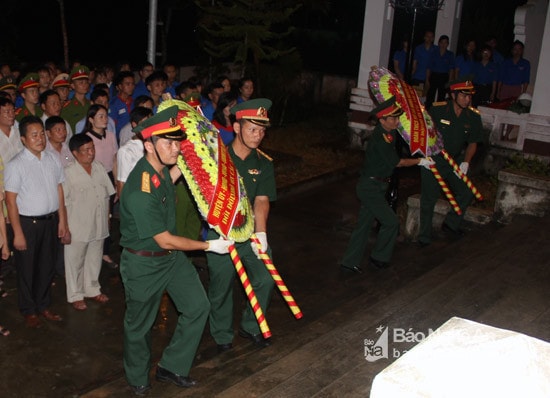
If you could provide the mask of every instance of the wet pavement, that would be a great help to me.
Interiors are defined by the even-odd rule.
[[[273,208],[269,222],[268,238],[274,253],[274,262],[304,313],[304,319],[296,321],[277,292],[267,315],[274,337],[274,345],[286,341],[295,329],[303,328],[369,292],[374,300],[379,300],[436,267],[441,261],[450,245],[460,252],[460,242],[451,242],[443,236],[439,236],[428,251],[420,249],[413,244],[401,241],[397,244],[389,277],[379,277],[377,271],[369,270],[358,278],[355,274],[342,273],[336,265],[345,248],[353,227],[359,205],[355,197],[356,175],[347,173],[340,180],[330,176],[312,181],[306,192],[298,193],[298,189],[287,190]],[[84,395],[88,397],[131,396],[125,386],[122,364],[122,324],[124,309],[123,288],[118,271],[103,267],[100,279],[102,290],[111,300],[105,304],[88,301],[87,311],[76,311],[66,302],[64,280],[58,277],[52,289],[52,310],[63,316],[63,322],[44,322],[42,329],[28,329],[17,309],[16,300],[15,276],[11,274],[5,277],[3,287],[10,295],[0,300],[0,324],[12,330],[9,337],[0,337],[0,378],[2,382],[0,397],[74,397]],[[176,314],[169,299],[165,297],[152,333],[154,362],[158,360],[173,331]],[[206,328],[191,375],[201,380],[218,378],[223,385],[223,375],[208,373],[209,361],[218,360],[215,344]],[[191,257],[206,288],[208,284],[208,274],[204,256],[200,253],[191,253]],[[152,381],[153,390],[148,396],[157,397],[176,396],[175,387]],[[235,336],[235,356],[256,350],[246,341]],[[246,304],[241,289],[235,289],[236,303]],[[113,256],[118,262],[119,252],[114,249]],[[115,221],[113,236],[117,238]],[[467,241],[469,245],[484,245]],[[236,312],[240,312],[240,306],[236,305]]]

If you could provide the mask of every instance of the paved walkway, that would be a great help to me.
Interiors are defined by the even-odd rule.
[[[354,193],[355,177],[348,177],[341,181],[330,182],[296,195],[288,195],[276,203],[270,221],[269,239],[274,251],[274,261],[304,313],[304,318],[298,321],[293,318],[279,294],[275,293],[267,318],[273,333],[273,346],[259,351],[244,340],[235,336],[233,351],[216,356],[215,344],[206,329],[191,375],[199,380],[200,386],[187,390],[152,381],[151,397],[197,396],[258,397],[339,397],[368,396],[374,375],[392,362],[393,358],[370,363],[364,359],[364,339],[374,338],[380,325],[423,331],[436,328],[454,315],[514,330],[550,341],[550,248],[549,242],[550,218],[519,218],[511,225],[504,227],[493,224],[471,230],[465,239],[453,243],[441,235],[428,250],[403,242],[398,243],[391,268],[382,272],[369,269],[362,275],[342,273],[336,265],[347,244],[358,209]],[[1,397],[110,397],[129,396],[122,369],[122,322],[125,301],[118,272],[104,269],[101,278],[104,292],[112,298],[108,304],[90,303],[87,311],[77,312],[65,302],[63,280],[57,280],[53,292],[53,309],[64,316],[64,322],[47,324],[40,330],[26,329],[16,307],[15,278],[9,275],[4,286],[11,295],[0,301],[0,323],[10,328],[13,333],[8,337],[0,337],[0,378],[3,382],[0,391]],[[163,302],[153,333],[153,358],[158,359],[173,330],[175,315],[171,302],[167,299]],[[206,286],[208,278],[204,259],[201,255],[192,257]],[[236,288],[235,297],[244,304],[243,294]],[[393,348],[403,351],[413,346],[404,344]]]

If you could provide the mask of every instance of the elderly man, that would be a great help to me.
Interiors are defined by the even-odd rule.
[[[25,316],[27,326],[33,328],[40,327],[42,322],[38,316],[39,314],[49,321],[60,321],[62,317],[48,310],[51,302],[50,289],[54,273],[58,238],[66,242],[70,241],[62,184],[64,180],[63,168],[55,155],[49,151],[45,151],[46,139],[42,122],[38,116],[27,116],[19,123],[21,139],[25,148],[7,164],[5,172],[5,184],[7,208],[14,234],[15,261],[17,266],[18,303],[20,312]]]
[[[83,299],[88,298],[100,303],[108,302],[108,297],[100,292],[99,276],[102,263],[103,243],[109,232],[108,224],[109,208],[109,196],[116,192],[103,166],[95,160],[95,150],[92,138],[85,134],[79,134],[72,137],[69,143],[69,147],[76,161],[65,168],[66,179],[63,185],[69,227],[71,231],[71,243],[65,246],[65,267],[67,300],[77,310],[84,310],[88,307]]]

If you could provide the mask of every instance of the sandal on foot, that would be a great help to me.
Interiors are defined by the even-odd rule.
[[[73,308],[79,311],[82,311],[87,309],[87,306],[84,300],[79,300],[72,303]]]
[[[0,335],[1,335],[5,337],[10,335],[10,333],[9,329],[5,328],[1,326],[0,327]]]
[[[99,295],[92,297],[90,297],[90,299],[100,303],[105,303],[109,301],[109,297],[104,294],[99,294]]]

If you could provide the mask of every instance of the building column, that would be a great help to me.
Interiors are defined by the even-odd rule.
[[[435,44],[437,45],[438,40],[441,35],[447,35],[449,38],[449,50],[454,52],[456,56],[456,52],[461,48],[461,43],[458,43],[459,32],[462,14],[463,0],[445,0],[443,7],[437,14],[435,33]]]

